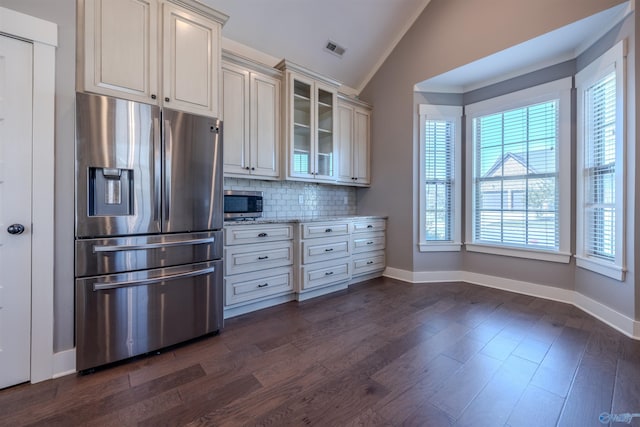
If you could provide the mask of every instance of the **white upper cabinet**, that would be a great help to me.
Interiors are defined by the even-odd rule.
[[[220,41],[221,24],[170,3],[163,3],[163,97],[164,105],[174,109],[200,114],[219,116],[218,105],[220,62]]]
[[[370,123],[371,109],[369,105],[362,102],[338,96],[338,119],[337,134],[338,156],[338,171],[337,178],[340,183],[358,186],[366,186],[370,184]]]
[[[163,105],[178,110],[211,116],[219,116],[218,102],[220,63],[220,31],[228,17],[191,0],[80,0],[78,10],[80,16],[78,34],[78,90],[113,96],[148,103]]]
[[[288,62],[283,61],[276,67],[284,71],[286,80],[284,118],[287,146],[286,154],[287,172],[287,179],[295,180],[332,182],[336,182],[336,158],[337,154],[335,137],[337,116],[336,101],[337,90],[339,83],[323,77]]]
[[[84,5],[84,63],[79,63],[84,69],[84,73],[78,73],[79,80],[83,75],[85,91],[121,97],[143,102],[151,102],[158,97],[158,50],[157,46],[158,34],[158,4],[156,0],[86,0],[79,4]]]
[[[266,179],[278,179],[280,175],[279,170],[280,142],[280,72],[253,62],[244,58],[239,58],[225,52],[222,67],[222,115],[224,122],[224,170],[225,176]]]

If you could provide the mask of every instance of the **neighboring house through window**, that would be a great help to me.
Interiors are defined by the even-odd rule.
[[[569,262],[570,202],[570,99],[571,79],[567,78],[465,106],[467,121],[467,218],[466,236],[467,250],[560,262]]]
[[[577,115],[577,208],[576,257],[578,266],[620,280],[624,280],[625,265],[624,248],[624,201],[625,179],[624,163],[625,137],[624,114],[625,44],[622,40],[616,45],[582,70],[576,75],[577,103],[578,110]]]
[[[419,247],[421,251],[460,251],[461,239],[461,125],[462,107],[434,105],[419,105],[420,121],[420,235]]]

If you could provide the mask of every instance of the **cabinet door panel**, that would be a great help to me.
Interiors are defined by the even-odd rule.
[[[157,56],[157,2],[142,0],[85,0],[85,55],[84,90],[109,95],[145,102],[154,102],[150,96],[156,94],[158,61]]]
[[[290,75],[291,111],[287,114],[291,114],[291,137],[289,167],[289,175],[300,177],[313,178],[315,173],[315,148],[313,135],[314,123],[314,86],[313,81],[296,76]]]
[[[334,139],[336,116],[336,94],[334,89],[316,83],[316,166],[315,170],[316,174],[316,178],[330,180],[334,179],[335,174],[334,165],[335,155],[336,157]]]
[[[248,174],[250,171],[246,169],[249,165],[250,160],[249,145],[249,106],[247,102],[249,95],[249,72],[229,64],[222,69],[222,106],[224,129],[223,133],[224,157],[224,173]]]
[[[220,25],[203,17],[186,12],[170,4],[164,4],[163,14],[164,22],[163,66],[164,76],[163,93],[165,105],[175,109],[213,116],[218,116],[218,72],[220,53],[219,41]]]
[[[352,183],[354,175],[352,171],[352,147],[354,143],[353,136],[353,126],[354,108],[344,105],[339,105],[338,110],[337,144],[338,146],[338,172],[337,177],[339,181]]]
[[[280,108],[280,84],[278,80],[252,73],[251,78],[251,152],[255,153],[252,159],[252,174],[275,177],[279,175],[278,159],[279,151],[279,117],[278,113]]]
[[[369,156],[370,144],[370,137],[369,133],[370,125],[370,113],[357,109],[356,108],[354,118],[354,133],[353,152],[353,172],[356,184],[370,184],[369,164],[370,162]]]

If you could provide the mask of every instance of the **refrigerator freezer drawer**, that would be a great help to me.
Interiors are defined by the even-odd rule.
[[[223,268],[221,260],[190,265],[81,279],[76,279],[76,369],[81,371],[156,350],[220,330],[223,323],[222,303],[223,295]]]
[[[218,231],[164,235],[136,236],[113,238],[76,240],[76,277],[93,276],[148,269],[201,262],[223,258],[223,231]]]

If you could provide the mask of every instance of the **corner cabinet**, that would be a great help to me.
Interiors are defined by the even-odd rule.
[[[219,116],[218,101],[219,94],[220,50],[221,27],[227,20],[227,16],[191,0],[78,0],[78,57],[77,61],[78,91],[85,91],[169,107],[178,110],[210,116]]]
[[[338,165],[337,180],[339,184],[359,186],[368,186],[370,182],[370,128],[371,106],[358,100],[338,95],[338,114],[337,137]]]
[[[280,151],[280,120],[281,72],[244,58],[238,57],[228,52],[223,52],[221,105],[224,124],[224,176],[263,179],[278,179],[280,175],[279,161]]]
[[[287,148],[285,156],[286,164],[286,178],[292,180],[336,183],[336,159],[337,155],[335,134],[337,117],[337,90],[340,84],[289,62],[283,61],[275,67],[285,72],[284,105],[284,127],[286,134]]]

